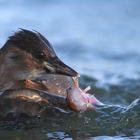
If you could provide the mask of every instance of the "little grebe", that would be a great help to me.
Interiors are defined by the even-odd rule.
[[[63,63],[57,56],[52,46],[49,42],[44,36],[37,32],[33,32],[28,30],[22,29],[21,30],[17,32],[12,36],[11,35],[5,44],[0,50],[0,78],[1,76],[0,83],[0,91],[4,91],[8,89],[12,89],[29,88],[36,89],[47,90],[47,86],[46,84],[45,86],[43,81],[47,80],[46,78],[48,74],[55,74],[64,75],[68,76],[75,77],[79,74],[78,73],[68,66]],[[55,89],[55,84],[54,87]]]

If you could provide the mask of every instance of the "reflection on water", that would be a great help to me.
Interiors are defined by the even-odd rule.
[[[133,101],[130,105],[121,105],[125,99],[125,103],[129,104],[129,96],[131,96],[127,93],[123,92],[121,94],[125,94],[125,98],[120,98],[120,94],[116,95],[113,101],[111,101],[111,97],[113,93],[117,92],[123,88],[125,89],[126,85],[116,87],[115,92],[113,92],[113,88],[112,84],[106,92],[105,89],[97,88],[98,93],[95,94],[101,100],[107,103],[107,104],[101,107],[97,107],[95,111],[88,111],[79,113],[71,112],[69,114],[60,112],[57,110],[51,113],[49,113],[47,117],[42,119],[36,118],[33,119],[29,118],[21,118],[20,121],[14,120],[10,121],[4,120],[6,121],[0,121],[0,139],[7,139],[11,138],[13,140],[17,139],[22,140],[34,139],[35,140],[42,139],[40,140],[47,139],[67,139],[65,140],[74,139],[86,139],[84,140],[91,139],[104,140],[113,139],[111,140],[122,139],[126,140],[133,139],[140,139],[139,135],[140,125],[140,99],[138,98],[139,92],[137,92],[137,99]],[[93,83],[91,92],[94,91],[93,87],[96,83],[94,79],[90,79],[86,76],[82,76],[81,83],[82,87],[86,86],[88,80],[92,85]],[[126,87],[131,90],[132,86],[132,81],[126,81],[130,84]],[[114,104],[110,105],[108,99],[111,102],[118,102],[118,104]],[[108,96],[104,93],[107,92]],[[138,80],[136,83],[138,84]]]
[[[140,139],[140,122],[139,118],[140,108],[139,94],[140,88],[140,67],[139,63],[140,57],[140,51],[139,47],[140,41],[140,10],[139,6],[140,2],[139,0],[131,1],[133,0],[116,0],[118,1],[108,0],[104,1],[90,0],[86,1],[82,0],[73,1],[75,0],[68,1],[62,0],[58,2],[57,0],[48,1],[30,0],[32,1],[19,0],[12,1],[0,0],[0,24],[1,28],[0,37],[0,44],[2,45],[7,37],[14,31],[21,27],[21,28],[34,29],[42,33],[51,41],[60,57],[69,65],[85,75],[80,78],[81,85],[83,88],[91,85],[92,89],[91,93],[93,94],[103,102],[107,104],[114,104],[111,106],[106,106],[103,108],[99,108],[94,112],[89,112],[76,114],[74,113],[67,115],[58,114],[54,117],[47,118],[46,120],[34,120],[31,124],[27,120],[25,124],[21,122],[16,127],[13,121],[9,127],[9,122],[0,122],[0,139],[22,140],[35,139],[33,140],[56,139],[64,139],[69,140],[73,139],[106,140],[119,140]]]

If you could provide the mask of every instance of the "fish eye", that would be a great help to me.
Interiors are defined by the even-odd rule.
[[[72,87],[69,87],[68,90],[72,90]]]

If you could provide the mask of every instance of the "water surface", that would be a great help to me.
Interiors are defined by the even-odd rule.
[[[82,88],[84,88],[90,84],[92,88],[91,93],[107,105],[102,108],[98,108],[95,112],[73,113],[68,115],[57,113],[53,117],[49,117],[44,120],[35,120],[21,123],[15,126],[13,121],[9,127],[10,122],[1,122],[0,127],[0,139],[26,140],[31,139],[37,140],[52,139],[61,139],[70,140],[74,139],[105,140],[119,140],[140,139],[140,119],[139,121],[140,105],[139,95],[140,87],[140,67],[139,63],[140,59],[140,51],[139,47],[140,43],[140,7],[139,9],[140,1],[138,0],[133,1],[131,0],[116,0],[118,1],[110,0],[90,0],[86,1],[82,0],[75,0],[68,1],[62,0],[58,2],[57,0],[46,1],[32,0],[29,1],[21,0],[10,1],[6,0],[0,0],[0,23],[1,27],[0,38],[1,47],[9,35],[10,35],[19,28],[24,28],[37,30],[47,37],[53,45],[59,56],[63,61],[82,74],[80,81]]]

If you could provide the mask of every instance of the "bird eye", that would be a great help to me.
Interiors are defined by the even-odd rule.
[[[44,59],[45,55],[44,53],[40,53],[35,57],[39,59]]]

